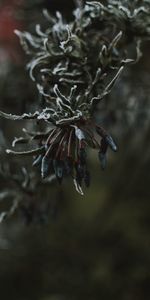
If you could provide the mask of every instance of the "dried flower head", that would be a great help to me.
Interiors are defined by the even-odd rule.
[[[116,1],[111,1],[105,6],[98,2],[88,2],[83,6],[78,7],[73,13],[74,20],[69,22],[65,21],[60,12],[56,12],[56,17],[52,16],[44,9],[44,15],[48,21],[48,28],[43,31],[38,23],[35,29],[35,35],[25,32],[15,31],[19,38],[24,49],[31,59],[27,66],[31,79],[35,82],[40,95],[42,95],[42,101],[43,109],[39,108],[35,113],[26,113],[20,116],[11,115],[1,112],[0,115],[6,118],[14,120],[21,120],[26,119],[44,123],[44,131],[40,132],[34,132],[24,129],[25,137],[17,138],[13,141],[13,146],[19,143],[31,143],[33,146],[32,150],[19,152],[7,149],[7,153],[18,155],[33,155],[33,166],[40,166],[42,179],[54,172],[59,183],[61,183],[64,177],[70,175],[73,179],[77,191],[83,195],[82,187],[83,181],[87,188],[90,184],[90,174],[87,165],[87,148],[93,148],[97,149],[100,162],[103,169],[106,167],[106,154],[109,146],[114,152],[118,149],[111,136],[105,131],[100,123],[96,122],[94,115],[100,102],[109,94],[117,79],[120,75],[126,64],[133,63],[133,59],[127,58],[130,54],[127,41],[125,45],[128,22],[132,20],[132,25],[137,29],[141,19],[148,25],[146,8],[140,7],[132,10],[132,5],[123,6],[127,1],[120,2]],[[137,31],[135,29],[135,38],[131,41],[137,54],[134,61],[138,61],[140,54],[141,35],[136,38]],[[146,33],[144,36],[149,34],[149,30],[145,24]],[[34,145],[35,140],[37,144],[37,149]],[[120,22],[124,25],[120,28]],[[131,52],[131,58],[135,54]],[[148,2],[145,2],[146,7]],[[113,23],[114,26],[109,26]],[[142,31],[142,26],[139,25]]]

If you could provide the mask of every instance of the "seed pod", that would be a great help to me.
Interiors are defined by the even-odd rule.
[[[44,156],[42,160],[41,169],[41,175],[43,179],[47,177],[49,172],[51,160],[46,156]]]
[[[111,136],[108,135],[105,137],[106,141],[112,150],[115,152],[117,151],[117,147],[113,140]]]

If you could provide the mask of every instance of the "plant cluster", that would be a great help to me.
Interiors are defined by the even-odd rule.
[[[92,148],[97,150],[102,169],[106,168],[106,158],[108,147],[117,152],[117,147],[110,134],[104,129],[102,124],[95,118],[95,114],[100,107],[101,101],[110,94],[111,90],[125,67],[138,61],[142,54],[141,47],[141,41],[149,39],[150,31],[150,1],[146,0],[141,3],[141,1],[114,1],[108,0],[105,5],[98,2],[79,3],[78,7],[74,10],[72,19],[66,21],[63,17],[60,12],[56,12],[56,16],[52,16],[47,10],[42,11],[47,21],[47,28],[42,28],[38,23],[35,28],[35,33],[23,32],[16,30],[15,33],[19,36],[22,47],[30,58],[27,68],[32,81],[34,81],[41,98],[41,100],[36,111],[31,113],[25,113],[19,116],[0,112],[0,116],[13,120],[33,120],[33,124],[37,124],[36,126],[37,130],[32,130],[24,129],[24,136],[17,138],[13,141],[13,147],[19,144],[27,143],[27,149],[20,151],[7,150],[8,154],[23,156],[33,156],[33,166],[39,166],[41,171],[41,175],[43,179],[54,174],[60,184],[64,177],[71,176],[77,191],[83,195],[83,184],[88,187],[90,184],[90,174],[87,159],[87,149]]]

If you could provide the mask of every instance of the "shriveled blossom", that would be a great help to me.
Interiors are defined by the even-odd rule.
[[[24,129],[25,137],[17,138],[13,141],[13,146],[19,143],[29,143],[31,150],[19,151],[7,150],[7,153],[17,155],[29,155],[33,156],[33,166],[40,166],[42,179],[54,173],[59,183],[61,183],[64,177],[71,176],[77,191],[83,195],[83,182],[87,188],[90,184],[90,173],[87,164],[87,151],[90,147],[96,149],[103,170],[106,165],[106,155],[109,146],[113,151],[117,151],[117,147],[112,138],[102,126],[100,122],[96,121],[95,113],[100,103],[109,93],[126,65],[138,61],[141,54],[140,46],[142,33],[137,36],[137,30],[134,37],[125,47],[130,28],[129,19],[136,29],[143,15],[145,22],[145,31],[141,28],[144,37],[148,38],[149,34],[147,15],[146,9],[148,1],[145,1],[145,7],[141,7],[135,8],[133,12],[131,5],[124,6],[126,1],[109,1],[105,6],[98,2],[87,2],[84,6],[80,6],[73,12],[74,20],[70,22],[66,22],[63,18],[60,12],[56,12],[56,17],[52,16],[44,9],[44,15],[48,22],[48,28],[43,31],[38,23],[35,29],[35,35],[25,32],[15,31],[19,38],[24,49],[31,59],[27,66],[31,78],[35,83],[40,95],[42,99],[42,109],[39,102],[39,109],[33,113],[24,113],[21,117],[0,112],[0,115],[6,118],[14,120],[35,120],[39,123],[44,123],[44,130],[41,132],[34,132]],[[131,44],[135,51],[130,51]],[[33,146],[36,141],[37,147]],[[123,24],[120,28],[120,23]]]
[[[87,148],[89,147],[97,149],[102,168],[105,168],[106,162],[106,154],[108,146],[115,152],[117,148],[111,136],[98,124],[96,124],[92,118],[90,111],[92,106],[92,102],[97,99],[91,99],[91,103],[81,101],[80,95],[76,95],[77,90],[77,86],[72,87],[68,97],[64,96],[60,91],[56,84],[54,87],[54,94],[56,95],[55,106],[53,104],[53,108],[48,107],[40,112],[36,112],[33,114],[24,114],[21,116],[8,115],[1,112],[4,117],[15,120],[28,119],[35,119],[38,121],[44,121],[47,128],[45,132],[29,132],[25,130],[25,138],[16,138],[13,142],[13,146],[19,143],[23,143],[25,142],[30,143],[35,139],[39,147],[29,151],[18,152],[11,150],[7,150],[7,153],[18,155],[34,155],[33,166],[37,166],[40,165],[42,178],[47,177],[50,173],[54,172],[60,184],[65,175],[70,175],[73,179],[75,185],[78,192],[83,193],[81,186],[83,181],[88,188],[90,181],[90,174],[87,165]],[[105,93],[108,92],[106,88]],[[87,100],[85,96],[85,101]]]

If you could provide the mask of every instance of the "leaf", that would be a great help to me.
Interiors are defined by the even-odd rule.
[[[36,24],[36,33],[41,37],[45,37],[43,38],[47,37],[47,34],[43,32],[42,33],[41,26],[40,24]]]
[[[6,219],[13,215],[17,208],[18,208],[18,202],[20,201],[15,199],[12,204],[9,210],[7,211],[3,211],[5,212],[0,213],[0,223],[1,223]]]
[[[0,213],[0,223],[2,223],[7,217],[7,212],[4,212]]]
[[[37,58],[32,60],[27,66],[27,69],[29,69],[29,73],[30,77],[33,81],[36,81],[36,79],[33,73],[36,67],[43,63],[45,59],[49,58],[50,56],[50,54],[44,54]]]
[[[15,137],[12,143],[12,147],[15,147],[17,143],[18,144],[23,144],[28,142],[30,140],[28,138],[24,138],[20,137],[20,138]]]
[[[47,9],[43,9],[43,14],[45,17],[51,24],[55,24],[56,22],[56,18],[55,18],[52,16],[51,15],[48,11]]]
[[[107,93],[105,92],[109,93],[116,82],[124,68],[124,66],[121,66],[116,74],[109,84],[105,87],[104,93]]]
[[[84,194],[81,187],[78,183],[76,179],[74,178],[73,180],[76,190],[79,194],[83,196]]]
[[[110,44],[108,50],[109,48],[109,52],[112,48],[115,48],[122,36],[123,32],[121,30],[115,37]]]
[[[21,151],[19,152],[11,150],[12,149],[7,149],[6,152],[8,154],[14,155],[25,156],[31,156],[43,153],[45,152],[45,146],[42,146],[42,147],[27,151]]]
[[[42,155],[38,155],[34,160],[32,166],[39,166],[41,164],[43,156]]]
[[[68,126],[70,122],[71,123],[74,121],[80,120],[81,119],[81,115],[79,112],[78,114],[72,117],[64,118],[60,118],[60,120],[56,121],[56,125],[62,125],[67,124]],[[70,126],[74,127],[75,126],[71,125]]]
[[[36,112],[32,114],[33,113],[25,113],[19,116],[20,115],[16,115],[8,114],[4,112],[0,111],[0,116],[7,119],[14,120],[21,120],[28,119],[26,120],[30,119],[28,120],[33,119],[37,119],[37,117],[38,117],[40,113],[36,111]]]
[[[69,102],[68,98],[65,97],[60,91],[57,84],[55,84],[54,88],[54,92],[57,97],[62,100],[64,104],[69,105],[70,105],[70,100]]]

